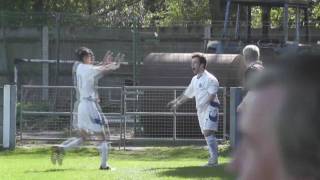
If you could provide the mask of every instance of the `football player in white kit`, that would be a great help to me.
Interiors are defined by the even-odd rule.
[[[78,133],[78,137],[71,138],[63,142],[62,144],[53,146],[52,149],[51,160],[54,165],[57,161],[60,166],[62,164],[64,153],[68,150],[77,147],[83,143],[83,141],[88,140],[92,137],[96,137],[100,142],[99,148],[101,159],[100,170],[106,170],[110,169],[108,162],[108,154],[110,147],[109,142],[110,134],[108,124],[106,119],[102,113],[99,104],[99,99],[96,87],[98,80],[107,72],[115,70],[120,67],[120,63],[123,59],[125,55],[119,54],[115,57],[113,57],[112,52],[108,51],[105,56],[102,62],[94,66],[94,54],[89,48],[81,47],[75,51],[78,62],[75,63],[73,67],[73,75],[77,93],[77,101],[75,104],[73,123],[74,127]],[[105,126],[107,126],[107,135],[106,133]]]
[[[218,99],[217,94],[219,87],[219,83],[216,77],[210,73],[206,70],[207,60],[201,53],[197,53],[192,56],[192,60],[191,67],[192,65],[192,70],[195,75],[192,79],[189,85],[182,95],[167,104],[172,108],[170,109],[175,109],[189,99],[195,97],[197,113],[199,122],[199,125],[207,143],[210,156],[208,163],[203,166],[209,167],[213,167],[218,165],[218,146],[216,138],[215,133],[218,129],[219,106],[220,104]]]

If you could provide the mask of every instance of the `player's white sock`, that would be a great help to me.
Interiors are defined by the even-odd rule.
[[[77,147],[82,144],[83,140],[83,138],[79,137],[81,138],[72,137],[74,138],[71,138],[63,142],[60,146],[64,148],[64,150],[67,150]]]
[[[108,161],[109,149],[109,144],[105,141],[103,141],[100,145],[99,147],[101,160],[101,167],[104,168],[108,166],[107,161]]]
[[[208,147],[210,155],[209,164],[217,164],[218,162],[218,146],[217,141],[214,135],[209,135],[211,136],[205,137]]]

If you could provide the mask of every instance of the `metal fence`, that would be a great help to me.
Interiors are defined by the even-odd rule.
[[[124,124],[125,131],[124,138],[125,140],[148,139],[160,140],[183,141],[188,141],[203,140],[203,136],[201,133],[198,122],[194,99],[189,101],[173,112],[167,107],[167,103],[182,94],[186,87],[158,86],[132,86],[130,87],[124,87],[124,115],[125,119]],[[219,118],[219,126],[217,136],[220,139],[226,139],[226,88],[220,88],[218,95],[222,105],[220,109]]]
[[[103,113],[107,118],[110,126],[111,140],[125,147],[126,143],[138,140],[167,141],[173,142],[178,141],[203,141],[203,137],[200,130],[198,123],[194,100],[188,102],[173,112],[166,106],[168,102],[181,94],[186,87],[129,86],[124,87],[98,87],[101,102],[100,102]],[[21,87],[21,99],[18,105],[18,117],[19,136],[21,141],[30,140],[40,140],[45,141],[56,140],[62,140],[73,135],[72,126],[75,97],[75,91],[73,86],[34,86],[26,85]],[[226,88],[220,88],[218,95],[222,105],[220,109],[219,117],[219,129],[217,135],[218,139],[226,139]]]
[[[20,140],[62,140],[74,134],[72,126],[73,122],[73,112],[76,93],[73,86],[21,86],[21,99],[18,105],[18,118],[20,133],[19,131]],[[109,121],[112,141],[120,141],[121,137],[122,93],[122,88],[112,87],[99,87],[98,89],[100,96],[100,102],[103,113]]]

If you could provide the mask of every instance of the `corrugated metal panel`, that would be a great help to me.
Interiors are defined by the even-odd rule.
[[[148,86],[186,86],[190,81],[193,75],[191,68],[191,59],[192,53],[152,53],[145,57],[143,66],[141,67],[140,78],[140,84]],[[220,86],[236,86],[241,85],[242,73],[244,68],[244,64],[241,56],[232,54],[205,54],[208,62],[207,70],[216,76],[220,82]]]

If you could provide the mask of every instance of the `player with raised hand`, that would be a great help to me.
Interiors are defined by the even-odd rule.
[[[120,62],[124,60],[124,55],[119,53],[118,55],[114,57],[112,52],[108,51],[101,62],[96,64],[94,61],[94,54],[89,48],[81,47],[76,50],[77,61],[73,67],[73,73],[74,81],[77,93],[77,99],[75,106],[73,117],[73,125],[79,137],[73,137],[63,142],[62,144],[53,146],[52,149],[51,160],[53,164],[62,164],[65,151],[77,147],[82,144],[84,140],[89,140],[93,137],[97,137],[99,144],[98,148],[100,152],[101,161],[100,168],[102,170],[107,170],[111,167],[107,164],[108,158],[108,154],[110,147],[110,133],[107,120],[102,113],[99,103],[99,98],[97,90],[97,81],[106,73],[118,69],[120,66]],[[104,130],[106,126],[108,130]]]

